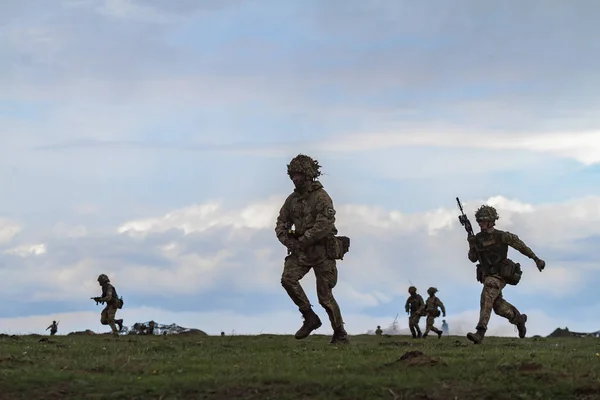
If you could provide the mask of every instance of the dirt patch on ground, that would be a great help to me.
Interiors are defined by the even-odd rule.
[[[537,372],[541,371],[544,367],[540,364],[531,362],[522,362],[518,364],[509,364],[501,365],[497,368],[503,372]]]
[[[422,351],[408,351],[397,360],[393,362],[384,365],[389,366],[399,363],[404,363],[409,366],[426,366],[447,365],[439,359],[425,355]]]
[[[408,341],[391,341],[393,342],[387,342],[377,344],[380,346],[414,346],[414,343],[412,343]]]
[[[599,399],[600,397],[600,387],[596,387],[584,386],[586,387],[581,387],[574,390],[574,398],[578,400],[586,400]]]

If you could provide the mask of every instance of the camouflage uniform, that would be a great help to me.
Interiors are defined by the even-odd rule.
[[[411,286],[408,290],[410,295],[407,300],[405,304],[405,310],[408,314],[410,311],[409,320],[409,328],[411,332],[413,338],[421,338],[422,334],[419,326],[419,322],[422,315],[423,309],[425,304],[421,295],[417,294],[417,290],[415,286]]]
[[[94,299],[107,304],[101,313],[101,319],[100,321],[102,325],[109,325],[112,330],[113,336],[117,337],[119,336],[118,332],[122,329],[123,320],[119,319],[115,320],[115,316],[118,309],[118,299],[116,295],[116,291],[106,274],[100,274],[97,280],[102,288],[102,296]],[[119,325],[119,329],[118,331],[115,324]]]
[[[442,314],[445,318],[446,313],[445,307],[443,303],[435,294],[438,290],[434,287],[430,287],[427,292],[429,294],[429,298],[426,301],[425,305],[426,325],[426,329],[423,335],[423,338],[427,337],[430,330],[437,333],[439,339],[442,335],[442,331],[435,327],[434,324],[435,318],[440,317],[440,310],[437,308],[441,309]]]
[[[517,273],[520,280],[520,265],[507,258],[509,246],[517,250],[522,254],[534,260],[540,272],[545,268],[545,262],[537,257],[533,251],[515,234],[505,231],[494,229],[495,222],[499,217],[495,209],[491,206],[483,205],[476,211],[475,216],[478,223],[487,223],[488,227],[475,235],[468,237],[469,245],[468,259],[474,263],[478,261],[477,278],[483,285],[480,301],[480,316],[475,333],[468,333],[467,337],[477,345],[483,341],[492,310],[498,315],[504,317],[512,324],[517,326],[520,338],[524,338],[526,334],[526,328],[527,314],[521,314],[517,308],[505,300],[502,295],[502,289],[506,286],[508,277],[501,276],[501,269],[507,266]],[[485,261],[485,265],[481,264],[477,252],[479,252]]]
[[[381,336],[383,332],[381,328],[379,327],[381,326],[377,326],[377,328],[375,332],[375,333],[377,336]]]
[[[56,321],[53,321],[53,322],[46,330],[50,329],[50,335],[53,336],[57,333],[58,325]]]
[[[280,210],[277,220],[275,230],[278,240],[288,248],[288,255],[285,259],[281,283],[291,299],[298,307],[304,318],[304,323],[295,335],[296,340],[306,338],[312,331],[319,328],[322,324],[319,318],[313,310],[309,300],[299,282],[311,269],[315,272],[318,301],[327,313],[334,332],[331,343],[347,343],[348,339],[339,305],[334,297],[332,290],[337,285],[338,273],[335,258],[328,254],[326,241],[334,238],[338,231],[335,225],[335,211],[332,200],[317,178],[320,174],[318,162],[307,156],[301,154],[292,159],[288,167],[288,174],[292,180],[297,179],[295,190],[288,196]],[[295,231],[290,230],[295,225]]]

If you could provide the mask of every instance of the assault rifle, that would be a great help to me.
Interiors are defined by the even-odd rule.
[[[468,235],[468,237],[475,236],[472,226],[468,218],[465,214],[461,203],[458,197],[456,197],[457,204],[459,209],[461,213],[458,217],[459,221],[466,231]],[[483,283],[482,274],[482,268],[486,267],[490,265],[487,259],[482,255],[477,246],[474,246],[475,251],[479,262],[477,265],[477,280],[481,283]]]
[[[101,303],[105,303],[101,300],[101,297],[91,297],[90,299],[94,300],[96,302],[96,306],[97,305]]]

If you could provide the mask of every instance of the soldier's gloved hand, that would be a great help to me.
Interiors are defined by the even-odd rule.
[[[475,235],[468,235],[467,240],[470,245],[475,245],[476,243],[476,239]]]
[[[540,272],[545,268],[545,264],[546,265],[544,260],[537,258],[536,257],[535,262],[537,267]]]
[[[446,313],[443,313],[443,317],[446,317]]]

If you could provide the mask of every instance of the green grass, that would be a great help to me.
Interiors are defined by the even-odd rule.
[[[353,336],[351,345],[331,346],[328,337],[315,335],[298,342],[291,336],[266,335],[221,337],[195,336],[126,336],[116,339],[106,335],[40,337],[42,336],[0,337],[0,399],[322,399],[600,399],[600,361],[597,338],[550,339],[486,338],[486,343],[475,347],[462,337],[431,338],[416,341],[404,336]],[[406,352],[419,351],[424,355],[408,360],[399,360]]]

